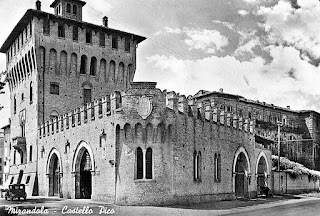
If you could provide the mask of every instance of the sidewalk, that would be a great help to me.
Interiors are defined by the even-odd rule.
[[[304,202],[312,200],[319,199],[319,198],[308,197],[304,197],[291,195],[286,195],[282,196],[275,196],[271,198],[265,198],[247,199],[228,201],[221,201],[209,203],[204,203],[185,206],[154,207],[126,206],[119,206],[119,208],[121,215],[141,215],[150,216],[148,215],[157,216],[165,215],[180,216],[186,216],[184,215],[193,216],[193,215],[197,216],[201,213],[201,216],[210,216],[230,214],[245,212],[254,210],[259,209],[272,208],[272,207]]]

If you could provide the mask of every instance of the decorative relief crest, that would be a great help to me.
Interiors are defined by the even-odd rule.
[[[152,103],[151,99],[144,95],[139,99],[137,109],[137,111],[140,116],[144,119],[145,119],[151,114],[153,106],[152,107]]]

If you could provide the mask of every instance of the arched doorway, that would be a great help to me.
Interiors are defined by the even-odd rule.
[[[236,155],[235,162],[234,170],[235,178],[235,193],[236,197],[247,197],[248,193],[248,177],[247,179],[249,172],[249,164],[246,156],[243,151],[238,153],[240,154]]]
[[[268,177],[269,171],[266,156],[263,152],[261,152],[258,158],[256,167],[257,185],[257,189],[258,195],[261,194],[260,187],[268,187]]]
[[[79,199],[91,199],[92,189],[92,177],[91,173],[92,169],[92,164],[90,155],[88,151],[85,147],[82,147],[79,151],[76,159],[75,170],[75,186],[76,198]]]
[[[58,154],[53,153],[50,159],[49,166],[49,196],[60,196],[60,166],[59,159],[57,155]]]

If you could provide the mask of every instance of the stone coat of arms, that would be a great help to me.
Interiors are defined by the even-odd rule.
[[[138,114],[144,119],[146,119],[152,112],[152,108],[153,108],[151,99],[144,95],[139,99],[137,107],[137,110]]]

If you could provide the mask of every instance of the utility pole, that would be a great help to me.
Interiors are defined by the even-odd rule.
[[[281,122],[279,121],[277,122],[278,130],[278,170],[280,173],[280,142],[281,144],[280,139],[280,132]]]

